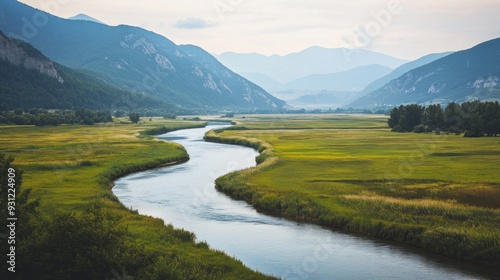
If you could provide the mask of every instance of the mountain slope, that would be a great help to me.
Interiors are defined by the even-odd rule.
[[[319,90],[342,91],[359,91],[366,87],[367,84],[390,73],[393,69],[379,65],[368,65],[366,66],[361,66],[344,72],[325,74],[317,74],[294,80],[284,85],[284,89],[305,90]]]
[[[270,56],[266,56],[259,54],[241,54],[229,52],[214,56],[225,65],[238,73],[260,73],[282,83],[286,83],[291,81],[297,79],[316,74],[327,74],[346,71],[361,66],[376,64],[388,67],[393,69],[408,61],[399,59],[386,55],[362,49],[351,50],[343,48],[333,49],[318,47],[311,47],[300,52],[290,54],[283,56],[276,55]]]
[[[500,100],[500,37],[478,45],[470,49],[453,53],[433,62],[412,70],[393,80],[380,89],[374,91],[354,102],[350,106],[359,108],[379,106],[394,106],[406,103],[416,103],[423,104],[432,102],[437,103],[461,102],[472,100]]]
[[[445,53],[430,54],[413,61],[406,63],[395,69],[389,74],[374,81],[365,87],[361,92],[362,94],[366,94],[376,90],[382,87],[390,81],[399,77],[407,72],[417,68],[453,53],[454,52],[443,52]]]
[[[164,37],[143,29],[124,25],[115,27],[99,24],[91,21],[71,20],[62,19],[42,12],[13,0],[6,0],[4,4],[5,15],[0,24],[0,28],[9,34],[26,40],[38,48],[51,59],[68,67],[93,71],[106,81],[130,91],[145,93],[151,96],[174,104],[179,107],[200,110],[242,109],[247,110],[270,110],[282,108],[286,103],[270,95],[264,90],[226,68],[209,54],[201,49],[190,46],[178,46]],[[35,28],[37,32],[27,32],[26,24],[22,19],[30,19],[36,16],[48,18],[45,25]]]
[[[101,109],[122,108],[131,110],[145,108],[161,108],[174,110],[175,108],[157,100],[134,94],[117,89],[86,75],[54,63],[47,58],[37,49],[25,42],[7,37],[0,31],[0,101],[0,111],[19,108],[70,109],[84,108],[95,109]]]
[[[238,73],[247,79],[258,85],[267,91],[273,93],[283,90],[284,84],[275,80],[266,75],[261,73],[256,73],[245,72],[241,73]]]

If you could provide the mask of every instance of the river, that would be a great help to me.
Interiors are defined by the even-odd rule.
[[[269,216],[259,213],[245,202],[233,200],[215,190],[213,181],[218,177],[229,172],[254,166],[257,153],[253,149],[237,146],[203,142],[203,136],[207,130],[228,127],[222,124],[211,124],[205,128],[181,130],[159,136],[160,139],[176,142],[184,146],[190,156],[190,160],[184,164],[156,169],[138,173],[116,180],[113,192],[126,207],[136,209],[142,214],[158,217],[178,228],[183,228],[195,233],[198,240],[205,241],[213,248],[225,251],[228,255],[236,257],[249,267],[264,273],[279,276],[289,280],[304,279],[495,279],[495,270],[425,253],[420,250],[327,229],[315,225],[305,224]]]

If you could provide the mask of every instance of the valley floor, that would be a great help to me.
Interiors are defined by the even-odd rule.
[[[185,161],[189,158],[184,148],[176,144],[162,141],[146,134],[161,133],[176,129],[203,126],[202,122],[169,121],[161,118],[144,119],[138,126],[118,118],[114,123],[89,126],[77,125],[63,125],[55,127],[15,126],[0,126],[0,154],[15,157],[14,165],[18,173],[23,172],[22,189],[32,189],[31,199],[41,199],[40,212],[44,218],[37,218],[41,224],[31,225],[38,230],[17,238],[23,239],[19,250],[29,253],[18,255],[18,279],[114,279],[119,275],[125,279],[166,279],[275,279],[250,270],[239,261],[221,252],[210,249],[206,243],[197,241],[194,234],[165,224],[162,220],[144,216],[125,208],[111,192],[112,180],[129,173],[158,167],[162,165]],[[124,244],[122,255],[107,256],[112,253],[102,248],[94,248],[91,240],[98,238],[105,240],[112,237]],[[115,267],[99,271],[96,267],[120,263],[132,263],[132,267]],[[25,248],[28,243],[44,250],[38,254],[35,248]],[[47,227],[55,231],[46,236]],[[88,236],[88,232],[99,234],[103,236]],[[30,258],[39,264],[25,262]],[[58,237],[52,242],[47,243],[53,236]],[[106,257],[105,261],[98,259],[102,255]],[[82,228],[78,223],[92,228]],[[95,213],[97,206],[101,212]],[[95,225],[96,221],[103,225]]]
[[[261,150],[260,165],[256,168],[227,175],[217,180],[217,188],[234,198],[245,200],[261,211],[273,214],[311,222],[420,247],[435,253],[500,267],[500,141],[497,137],[485,138],[465,138],[461,136],[405,133],[395,133],[387,129],[387,116],[309,115],[277,116],[248,116],[237,120],[238,126],[225,131],[210,132],[205,140],[251,146]]]

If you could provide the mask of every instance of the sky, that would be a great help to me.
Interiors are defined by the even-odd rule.
[[[357,0],[344,1],[330,0],[169,0],[19,0],[19,1],[61,17],[66,18],[82,13],[95,18],[110,25],[126,24],[141,27],[163,35],[177,44],[193,44],[201,47],[209,52],[219,54],[224,52],[257,53],[268,55],[278,54],[283,55],[300,51],[311,46],[319,46],[327,48],[362,48],[410,60],[432,53],[466,49],[487,40],[500,37],[499,0]]]

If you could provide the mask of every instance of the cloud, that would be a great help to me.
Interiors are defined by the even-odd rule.
[[[213,27],[217,25],[215,22],[209,22],[203,19],[198,18],[194,18],[190,17],[192,18],[188,18],[182,19],[177,21],[174,25],[175,28],[186,29],[200,29]]]

